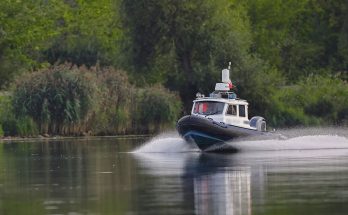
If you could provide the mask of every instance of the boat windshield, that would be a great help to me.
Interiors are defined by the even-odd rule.
[[[201,102],[196,102],[193,111],[193,113],[197,114],[208,115],[222,114],[222,113],[224,109],[225,103],[212,101],[199,101]]]

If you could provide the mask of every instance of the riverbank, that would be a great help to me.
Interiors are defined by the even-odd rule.
[[[153,136],[154,136],[154,134],[150,134],[144,135],[145,134],[141,134],[139,135],[125,135],[105,136],[45,136],[39,135],[35,137],[0,137],[0,143],[3,142],[13,142],[11,141],[20,142],[28,142],[42,140],[48,141],[55,140],[69,140],[80,139],[89,140],[106,139],[110,138],[115,139],[136,139],[141,138],[141,139],[145,138],[149,138]]]
[[[154,133],[173,126],[179,117],[182,110],[181,100],[177,94],[159,86],[138,87],[131,84],[125,72],[110,68],[93,68],[79,67],[69,64],[63,64],[38,71],[34,73],[27,74],[19,79],[13,87],[10,92],[0,94],[0,136],[11,136],[36,137],[40,135],[44,137],[53,134],[61,136],[92,136],[142,134]]]

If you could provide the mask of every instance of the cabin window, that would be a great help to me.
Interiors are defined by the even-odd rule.
[[[245,105],[239,105],[239,117],[245,117],[246,116]]]
[[[199,101],[201,102],[196,102],[193,111],[193,113],[198,114],[209,115],[222,114],[223,110],[224,110],[224,106],[225,104],[221,102],[207,101]]]
[[[226,113],[228,115],[235,115],[233,116],[237,115],[237,111],[235,110],[237,110],[236,105],[230,105],[229,104],[228,109]]]

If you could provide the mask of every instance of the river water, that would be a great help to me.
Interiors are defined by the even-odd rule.
[[[113,137],[48,140],[16,141],[0,143],[0,214],[36,214],[124,214],[128,215],[139,214],[208,214],[234,215],[239,214],[279,214],[283,215],[290,214],[348,214],[348,141],[345,129],[300,130],[286,130],[287,139],[260,140],[242,140],[229,143],[238,148],[240,152],[233,154],[211,154],[201,153],[193,146],[188,145],[173,132],[150,138],[146,137],[118,138]]]

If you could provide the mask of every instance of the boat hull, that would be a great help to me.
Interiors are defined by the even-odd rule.
[[[225,142],[238,138],[254,135],[261,135],[266,132],[257,131],[256,129],[249,129],[217,122],[209,118],[201,117],[199,116],[189,115],[183,117],[178,121],[177,126],[178,133],[183,137],[186,141],[195,143],[201,151],[225,151],[223,152],[232,151],[237,150]]]

